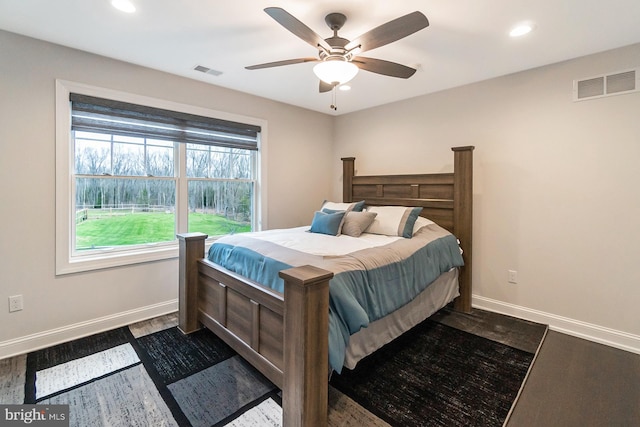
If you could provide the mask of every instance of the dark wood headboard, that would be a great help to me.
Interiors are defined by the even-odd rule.
[[[472,229],[473,181],[473,146],[452,147],[454,154],[454,173],[397,175],[355,176],[355,157],[342,158],[343,164],[343,202],[352,202],[364,200],[366,205],[381,206],[385,205],[400,206],[423,207],[421,215],[432,220],[455,235],[460,241],[465,265],[460,272],[460,297],[456,299],[456,309],[465,312],[471,312]]]

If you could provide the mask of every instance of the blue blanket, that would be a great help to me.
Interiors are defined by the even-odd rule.
[[[280,270],[303,265],[313,265],[333,272],[334,276],[330,283],[329,344],[329,362],[332,369],[341,372],[350,335],[408,303],[421,292],[442,273],[463,265],[462,257],[455,237],[437,225],[433,224],[422,228],[410,239],[401,239],[393,243],[339,256],[319,256],[306,254],[253,237],[254,233],[242,234],[220,239],[211,246],[208,256],[209,260],[225,268],[282,293],[284,284],[278,274]]]

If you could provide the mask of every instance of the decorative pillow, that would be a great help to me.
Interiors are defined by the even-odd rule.
[[[324,208],[320,211],[322,212],[330,214],[341,212],[348,212],[348,210],[334,209]]]
[[[419,216],[416,220],[416,221],[413,228],[413,233],[411,234],[415,235],[416,232],[423,227],[429,225],[434,224],[434,222],[426,218],[422,217]]]
[[[351,211],[346,213],[344,221],[342,228],[342,233],[354,237],[359,237],[371,224],[374,220],[378,213],[372,212],[357,212]]]
[[[321,206],[320,210],[329,209],[336,211],[351,211],[360,212],[363,210],[365,202],[364,200],[359,202],[347,203],[326,201],[326,199]]]
[[[413,227],[423,207],[384,206],[372,206],[367,208],[367,212],[373,212],[378,214],[373,222],[366,231],[369,233],[386,235],[391,236],[399,236],[407,238],[411,238],[413,234]]]
[[[340,211],[333,213],[327,213],[320,211],[314,213],[314,218],[313,218],[310,231],[316,233],[331,235],[335,236],[339,235],[341,226],[346,212],[344,211]]]

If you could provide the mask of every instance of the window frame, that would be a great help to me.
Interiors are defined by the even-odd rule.
[[[56,163],[55,197],[56,203],[56,275],[60,275],[162,260],[178,257],[178,241],[136,247],[126,250],[105,250],[104,252],[79,255],[73,254],[73,246],[75,214],[73,210],[74,200],[74,175],[73,170],[75,158],[71,128],[71,105],[69,99],[70,93],[75,93],[164,109],[173,111],[260,126],[256,164],[256,173],[253,228],[260,231],[266,221],[267,203],[266,190],[267,120],[245,116],[139,95],[58,79],[55,87]],[[188,204],[187,181],[184,162],[178,159],[176,175],[186,178],[177,186],[176,203],[176,228],[178,233],[187,232],[187,210],[177,208]],[[184,144],[179,144],[179,152],[185,150]],[[214,239],[210,238],[209,243]]]

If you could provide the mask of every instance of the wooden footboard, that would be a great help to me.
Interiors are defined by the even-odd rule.
[[[284,295],[262,286],[212,263],[204,258],[204,242],[208,235],[200,233],[178,234],[180,249],[179,280],[179,327],[185,334],[198,330],[201,324],[211,330],[279,387],[283,393],[283,421],[286,426],[323,426],[327,424],[328,374],[328,338],[329,282],[334,274],[310,265],[283,270],[279,273],[285,282]]]

